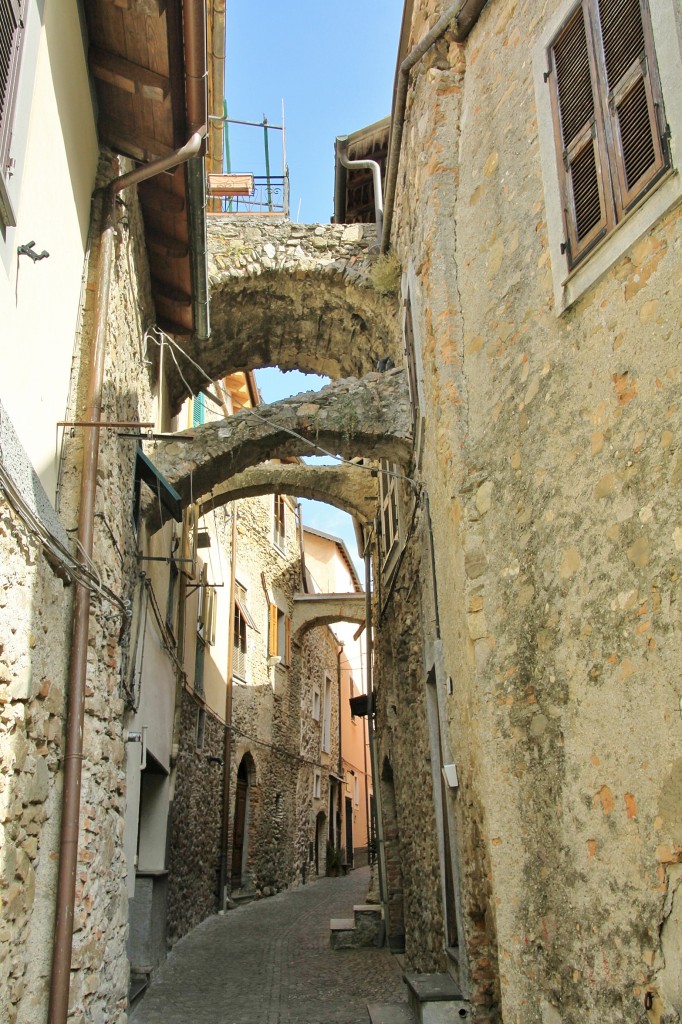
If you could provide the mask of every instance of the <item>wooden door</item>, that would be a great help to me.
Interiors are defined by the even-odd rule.
[[[248,779],[245,766],[241,763],[240,767],[237,782],[233,836],[233,844],[231,874],[231,883],[233,888],[239,888],[242,883],[242,872],[248,791]]]

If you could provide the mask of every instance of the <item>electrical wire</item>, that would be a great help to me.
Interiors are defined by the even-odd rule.
[[[80,562],[42,522],[20,493],[0,458],[0,491],[21,521],[29,534],[45,548],[54,564],[71,580],[83,586],[103,601],[116,605],[128,620],[131,615],[130,602],[117,594],[103,582],[96,566],[79,547],[84,561]]]
[[[273,429],[288,434],[306,445],[318,454],[331,458],[337,465],[345,465],[364,470],[374,476],[381,474],[387,477],[405,481],[419,493],[423,486],[417,481],[403,473],[346,459],[342,456],[331,452],[292,429],[281,425],[273,425],[269,419],[257,413],[253,408],[245,406],[240,410],[247,413]],[[170,347],[174,362],[182,380],[192,397],[196,397],[181,371],[172,349],[176,348],[204,378],[209,386],[215,383],[202,367],[179,345],[157,325],[153,325],[145,334],[145,341],[148,334],[157,345],[161,346],[165,343]],[[161,335],[161,341],[156,339],[155,334]]]

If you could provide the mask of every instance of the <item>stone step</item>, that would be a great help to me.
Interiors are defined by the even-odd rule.
[[[470,1022],[473,1018],[471,1004],[464,999],[451,975],[447,973],[407,973],[403,976],[408,989],[409,1005],[418,1024],[451,1024],[456,1021]]]
[[[381,945],[383,941],[383,913],[380,905],[370,904],[354,905],[352,918],[336,918],[330,920],[330,944],[332,949],[353,949],[375,947]]]
[[[404,1003],[400,1004],[392,1004],[372,1003],[367,1005],[370,1024],[416,1024],[416,1020],[408,1005]]]

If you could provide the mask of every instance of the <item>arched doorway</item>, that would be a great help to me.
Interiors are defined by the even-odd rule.
[[[326,836],[326,816],[324,811],[320,811],[317,815],[316,821],[315,838],[315,870],[317,875],[321,875],[321,866],[326,866],[326,848],[325,844]]]
[[[231,870],[231,886],[233,890],[242,888],[246,883],[247,879],[248,845],[248,837],[251,779],[253,760],[249,754],[245,754],[241,759],[238,770],[235,797]]]

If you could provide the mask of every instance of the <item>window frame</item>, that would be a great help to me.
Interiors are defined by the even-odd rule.
[[[667,141],[671,165],[646,191],[608,234],[594,242],[588,256],[569,269],[566,253],[562,187],[557,159],[556,137],[548,77],[548,49],[570,17],[580,5],[580,0],[566,0],[547,21],[533,49],[533,73],[549,248],[550,252],[555,315],[562,315],[636,242],[682,197],[682,176],[675,171],[680,165],[680,146],[682,142],[682,105],[673,101],[682,91],[682,55],[680,51],[680,17],[673,0],[658,0],[649,7],[651,33],[667,126],[670,131]]]
[[[291,665],[291,617],[273,601],[268,598],[268,657],[280,657],[283,668]]]
[[[671,165],[665,139],[664,109],[647,0],[633,0],[639,7],[642,23],[645,60],[634,61],[611,88],[609,84],[602,18],[598,0],[578,0],[547,49],[547,71],[554,124],[554,134],[562,196],[566,250],[570,271],[588,256],[595,244],[615,229],[634,205],[640,202]],[[574,28],[581,20],[592,103],[592,116],[566,140],[563,133],[561,100],[556,53],[561,44],[576,36]],[[627,97],[633,94],[639,82],[644,84],[648,122],[651,126],[654,162],[630,188],[626,179],[625,152],[620,132],[618,111]],[[579,217],[574,205],[572,171],[591,149],[594,160],[595,183],[598,191],[599,217],[583,237],[579,237]],[[571,113],[575,111],[575,93],[571,93]]]
[[[275,493],[273,497],[273,544],[280,552],[284,553],[286,549],[287,531],[287,517],[286,513],[287,505],[284,495]]]
[[[28,0],[5,0],[13,11],[16,22],[12,32],[12,53],[8,64],[4,102],[0,107],[0,221],[6,228],[16,226],[16,218],[9,192],[8,180],[14,162],[11,156],[20,75],[27,27],[26,20],[26,11]]]
[[[379,519],[381,531],[380,542],[382,561],[382,570],[387,573],[394,563],[402,544],[402,529],[400,503],[397,486],[398,482],[397,475],[400,471],[400,466],[383,458],[379,462]],[[391,537],[387,540],[387,532]]]

